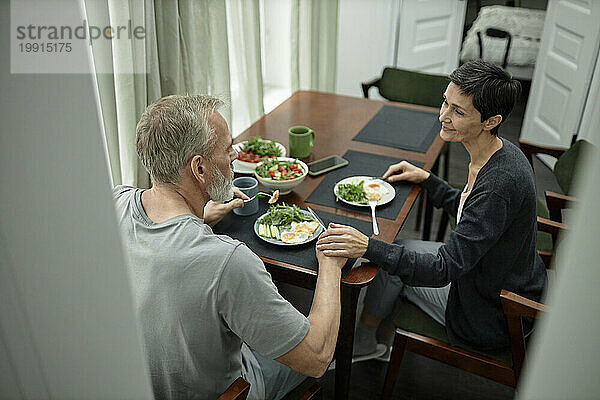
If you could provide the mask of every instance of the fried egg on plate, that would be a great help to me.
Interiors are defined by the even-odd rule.
[[[388,191],[381,183],[376,180],[369,181],[365,181],[363,184],[363,189],[368,199],[373,200],[380,200],[384,195],[388,193]]]
[[[281,234],[281,240],[283,243],[294,244],[299,244],[304,242],[308,240],[309,236],[309,234],[302,232],[297,232],[289,231]]]
[[[318,222],[314,221],[306,221],[298,223],[294,222],[291,225],[291,232],[305,233],[309,235],[310,235],[315,232],[319,225]]]

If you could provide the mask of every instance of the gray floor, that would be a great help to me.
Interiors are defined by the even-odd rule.
[[[403,360],[393,399],[512,399],[515,391],[508,387],[454,368],[438,362],[407,352]],[[350,399],[359,399],[376,398],[381,394],[387,363],[376,361],[367,361],[353,365]],[[452,144],[451,149],[449,182],[461,184],[466,183],[469,158],[467,153],[461,144]],[[513,113],[500,129],[500,135],[518,145],[526,102],[524,98],[516,107]],[[535,171],[538,196],[542,199],[544,189],[561,192],[550,169],[536,160],[534,167]],[[409,216],[398,237],[420,239],[422,233],[415,230],[416,216],[416,205]],[[320,380],[324,390],[324,398],[329,399],[334,397],[334,372],[329,372]],[[436,211],[433,216],[432,239],[437,233],[441,211]]]

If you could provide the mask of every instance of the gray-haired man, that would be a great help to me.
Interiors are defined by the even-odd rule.
[[[147,190],[121,186],[115,187],[116,208],[125,245],[135,294],[135,304],[150,370],[154,393],[157,398],[215,398],[240,375],[251,383],[250,399],[279,399],[308,375],[317,377],[323,374],[332,358],[339,326],[340,310],[340,271],[346,260],[326,257],[318,251],[319,273],[311,310],[307,319],[280,296],[261,260],[243,244],[226,236],[214,234],[209,225],[216,223],[232,208],[243,206],[241,198],[224,204],[233,197],[231,164],[236,156],[227,124],[217,110],[223,102],[211,96],[174,96],[160,99],[145,110],[137,127],[137,150],[142,162],[151,175],[153,186]]]

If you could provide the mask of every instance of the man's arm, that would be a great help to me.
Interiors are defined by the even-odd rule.
[[[205,223],[212,227],[222,220],[225,215],[235,208],[240,208],[244,206],[243,200],[247,200],[250,198],[237,188],[234,188],[234,198],[228,202],[215,202],[211,200],[206,203],[203,213],[203,218]]]
[[[308,318],[310,325],[308,332],[302,341],[291,350],[278,358],[276,360],[305,375],[319,377],[323,375],[332,359],[336,344],[340,320],[340,289],[341,269],[346,262],[346,258],[328,257],[318,254],[319,262],[319,272],[312,304]]]

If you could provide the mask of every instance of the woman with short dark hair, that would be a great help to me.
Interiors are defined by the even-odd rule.
[[[374,283],[368,288],[364,310],[357,328],[355,355],[374,354],[377,344],[375,333],[381,321],[392,313],[399,295],[414,303],[438,322],[445,326],[450,342],[454,345],[483,350],[509,347],[509,335],[499,296],[502,288],[539,302],[546,283],[546,270],[536,250],[536,197],[533,172],[526,158],[516,146],[497,135],[498,128],[510,113],[520,93],[521,84],[496,65],[477,60],[465,64],[449,75],[450,82],[443,96],[439,119],[443,125],[439,135],[445,142],[461,142],[469,154],[470,160],[467,183],[463,191],[454,189],[438,177],[405,161],[389,167],[383,178],[390,182],[405,181],[420,184],[426,189],[431,202],[457,218],[457,225],[446,243],[408,241],[390,244],[368,237],[351,227],[332,224],[316,244],[328,256],[365,257],[380,267]]]

